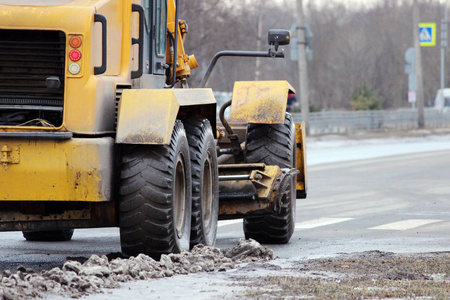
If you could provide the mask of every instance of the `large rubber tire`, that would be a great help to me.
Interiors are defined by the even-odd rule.
[[[245,163],[263,163],[267,165],[277,165],[283,168],[296,168],[296,143],[295,126],[290,114],[286,113],[285,123],[272,125],[262,124],[252,124],[248,125],[246,139],[246,150],[244,156]],[[245,218],[243,223],[245,238],[251,238],[256,240],[261,243],[278,244],[288,243],[294,231],[295,225],[295,204],[296,196],[295,192],[296,181],[296,177],[294,176],[287,190],[282,197],[282,204],[279,213],[261,216]]]
[[[131,146],[122,148],[121,180],[120,187],[120,207],[119,217],[122,252],[124,256],[136,256],[141,253],[146,254],[158,260],[162,254],[176,253],[189,249],[190,244],[191,212],[191,169],[188,143],[183,125],[178,119],[175,124],[170,144],[158,146]]]
[[[34,231],[23,231],[23,237],[28,241],[70,241],[73,235],[74,231],[73,229],[62,229],[64,230]]]
[[[214,246],[216,239],[218,216],[219,201],[218,180],[218,171],[217,156],[214,138],[210,123],[207,119],[191,118],[182,119],[183,121],[189,142],[192,173],[192,210],[191,233],[191,248],[198,244],[202,244],[208,246]]]

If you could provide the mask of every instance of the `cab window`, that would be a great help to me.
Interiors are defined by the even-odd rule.
[[[155,27],[156,49],[156,54],[159,58],[165,55],[166,47],[166,28],[167,24],[166,17],[167,13],[166,0],[156,0],[156,22]]]

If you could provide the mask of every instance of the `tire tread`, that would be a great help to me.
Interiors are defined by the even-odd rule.
[[[176,241],[175,226],[172,221],[173,215],[172,201],[173,195],[172,186],[173,182],[174,164],[177,154],[177,141],[183,138],[184,130],[182,123],[177,119],[173,132],[171,141],[169,145],[153,146],[149,147],[136,145],[126,146],[122,149],[121,184],[120,189],[120,230],[122,251],[125,256],[136,256],[140,253],[148,254],[157,260],[163,254],[178,252],[185,249],[179,249]],[[187,158],[185,167],[190,179],[190,165]],[[189,207],[191,202],[189,198]]]
[[[245,161],[247,163],[263,163],[269,165],[277,165],[283,168],[290,168],[294,167],[295,157],[294,158],[295,142],[295,130],[292,117],[289,113],[286,113],[285,123],[269,125],[263,124],[250,124],[247,131]],[[294,231],[295,222],[291,216],[292,205],[295,205],[295,192],[292,196],[286,195],[285,200],[282,204],[280,212],[269,215],[245,218],[243,223],[245,238],[251,238],[263,243],[279,244],[288,243]],[[294,196],[294,200],[289,198]]]

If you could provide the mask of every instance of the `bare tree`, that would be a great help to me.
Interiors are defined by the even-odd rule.
[[[305,10],[306,20],[315,35],[312,42],[314,54],[313,59],[308,65],[310,93],[310,105],[327,110],[351,109],[349,100],[353,92],[357,90],[364,84],[370,87],[377,96],[383,98],[383,108],[388,109],[410,106],[407,101],[408,83],[407,77],[404,73],[404,54],[407,48],[412,47],[412,6],[410,1],[392,0],[380,0],[377,5],[370,7],[359,6],[350,8],[345,5],[330,1],[320,6],[311,0]],[[232,0],[228,1],[212,0],[201,0],[197,1],[183,1],[181,9],[181,16],[189,25],[189,32],[186,43],[187,51],[196,55],[200,67],[192,72],[191,85],[196,86],[204,73],[209,62],[215,53],[221,50],[258,50],[264,50],[265,43],[264,34],[270,28],[290,28],[295,20],[295,1],[278,2],[259,0]],[[285,47],[287,59],[261,59],[259,66],[255,59],[241,58],[221,58],[207,85],[219,91],[231,91],[235,80],[254,80],[257,73],[259,80],[286,79],[298,90],[298,77],[296,63],[289,60],[289,47]],[[425,105],[432,105],[434,95],[439,86],[439,47],[422,48]],[[439,23],[443,6],[440,2],[431,0],[420,0],[422,21]]]

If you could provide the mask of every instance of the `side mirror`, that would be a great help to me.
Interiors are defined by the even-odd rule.
[[[275,29],[270,29],[268,33],[268,41],[269,45],[274,46],[276,51],[278,50],[278,46],[283,45],[288,45],[290,42],[290,32],[289,30]]]

